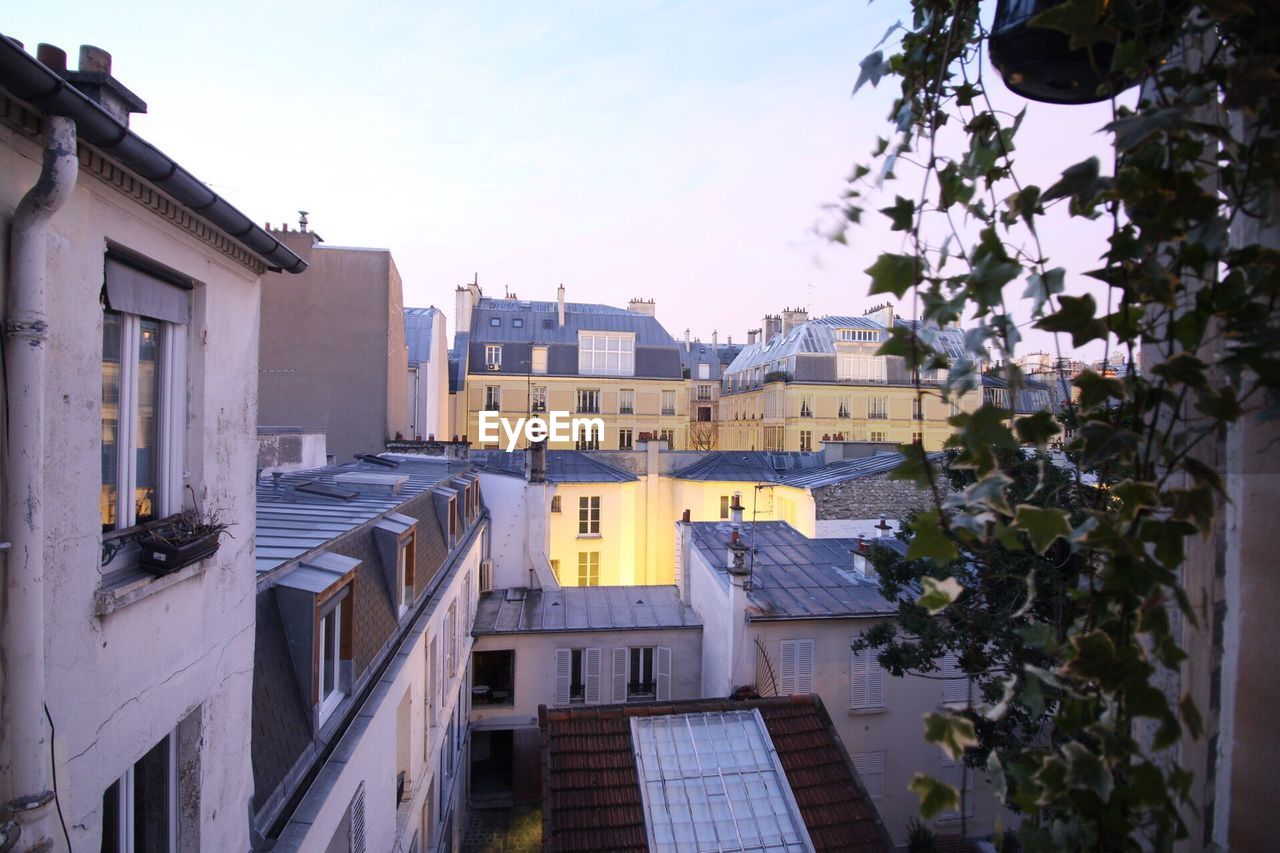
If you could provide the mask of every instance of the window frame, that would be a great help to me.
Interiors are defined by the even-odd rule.
[[[139,760],[129,765],[124,774],[109,785],[103,795],[105,812],[107,798],[112,789],[116,788],[115,818],[116,836],[114,849],[107,847],[105,837],[103,847],[119,853],[136,853],[143,848],[138,845],[137,832],[139,828],[136,821],[137,769],[158,746],[165,745],[165,806],[167,850],[175,853],[179,850],[180,798],[179,727],[175,727]],[[106,826],[102,829],[105,836]]]
[[[657,699],[657,647],[649,646],[627,647],[627,668],[626,701]],[[650,679],[646,681],[637,681],[636,676],[637,667],[642,675],[646,662],[646,655]],[[637,689],[646,685],[650,687],[648,691]]]
[[[486,369],[500,369],[502,364],[502,345],[489,344],[485,346],[485,361]]]
[[[618,450],[630,450],[634,449],[634,432],[632,427],[620,427],[618,430]]]
[[[629,333],[601,332],[583,330],[578,333],[578,374],[586,376],[622,376],[627,377],[635,375],[635,336]],[[616,366],[609,366],[611,355]]]
[[[579,538],[586,537],[600,537],[600,510],[601,500],[600,496],[580,496],[579,501],[578,534]]]
[[[333,595],[325,601],[317,604],[316,634],[314,657],[316,669],[315,696],[318,726],[322,728],[346,696],[342,677],[344,626],[348,631],[351,626],[343,624],[350,620],[349,606],[350,596],[349,584],[345,584],[340,592]],[[332,661],[327,666],[325,658],[326,650],[332,653]],[[326,675],[331,679],[331,689],[326,691]],[[328,626],[332,616],[332,627]]]
[[[578,551],[578,581],[577,586],[581,587],[594,586],[599,586],[600,564],[600,551]]]
[[[486,384],[484,386],[484,397],[481,411],[501,412],[501,385]]]
[[[618,410],[618,415],[633,415],[635,412],[635,394],[634,389],[628,388],[619,389]]]

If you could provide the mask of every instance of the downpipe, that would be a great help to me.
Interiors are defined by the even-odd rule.
[[[0,666],[4,684],[2,713],[9,766],[7,792],[11,799],[4,806],[0,850],[45,851],[55,847],[49,828],[54,795],[51,789],[50,742],[45,723],[43,468],[47,324],[45,314],[49,221],[72,195],[78,172],[76,125],[70,118],[46,115],[43,166],[38,180],[19,203],[12,222],[8,303],[3,325],[7,410],[7,436],[3,457],[4,501],[0,537],[11,544],[5,555],[4,602],[0,617]]]

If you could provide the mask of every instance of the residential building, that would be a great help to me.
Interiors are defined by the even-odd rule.
[[[717,418],[723,370],[721,348],[718,343],[718,333],[713,333],[710,346],[696,339],[690,341],[688,331],[680,351],[682,369],[688,381],[689,441],[688,448],[694,450],[714,450],[718,448],[717,431]]]
[[[0,615],[0,804],[0,850],[247,850],[250,840],[244,809],[254,790],[248,763],[253,649],[252,490],[260,286],[269,271],[301,272],[306,264],[192,174],[128,128],[130,115],[146,105],[113,76],[111,54],[90,45],[80,48],[78,70],[68,70],[64,51],[42,44],[34,58],[12,39],[0,37],[0,201],[5,299],[3,517],[0,528],[4,610]],[[139,538],[184,509],[213,516],[231,528],[218,550],[165,575],[143,568]]]
[[[307,272],[288,281],[267,282],[262,291],[262,326],[259,344],[260,371],[258,424],[262,426],[320,428],[325,431],[329,455],[337,461],[350,460],[355,454],[378,453],[409,424],[406,396],[407,359],[401,279],[389,249],[326,246],[315,232],[307,230],[305,215],[295,231],[286,225],[269,232],[310,264]]]
[[[894,316],[892,305],[883,305],[861,317],[831,316],[810,320],[804,311],[789,308],[781,317],[765,317],[765,338],[745,346],[725,371],[719,408],[718,445],[725,450],[815,451],[823,441],[920,442],[929,450],[939,449],[953,431],[947,419],[958,412],[977,409],[979,394],[970,391],[959,398],[943,399],[941,386],[947,372],[936,368],[921,371],[919,392],[902,357],[875,355],[895,327],[910,327],[912,322]],[[963,335],[960,329],[921,325],[921,337],[953,361],[965,357]]]
[[[856,767],[837,736],[823,700],[813,695],[759,699],[707,699],[633,706],[577,707],[542,707],[539,716],[547,770],[543,814],[543,845],[547,851],[587,851],[804,850],[861,853],[894,849],[876,810],[870,785],[882,783],[873,768]]]
[[[565,288],[560,285],[555,302],[486,298],[475,282],[457,290],[459,334],[455,338],[451,384],[454,433],[468,438],[474,445],[505,449],[505,436],[481,441],[479,422],[480,412],[493,412],[509,420],[559,411],[604,421],[604,437],[583,434],[565,441],[551,441],[551,449],[610,450],[634,447],[646,436],[664,439],[675,449],[688,446],[688,397],[678,346],[657,320],[653,301],[632,300],[627,309],[595,304],[565,302]],[[516,447],[526,446],[521,434]]]
[[[404,309],[404,328],[408,365],[407,409],[408,421],[403,431],[404,439],[436,441],[449,439],[449,373],[445,315],[436,307],[420,308],[408,307]]]
[[[1054,394],[1051,386],[1038,380],[1024,377],[1020,386],[1015,394],[1011,394],[1008,381],[995,373],[986,373],[981,377],[983,402],[1011,411],[1017,415],[1026,415],[1041,411],[1055,412],[1057,402],[1060,396]]]
[[[487,545],[489,519],[478,480],[469,465],[444,458],[387,455],[354,463],[259,480],[256,538],[256,627],[253,650],[252,763],[254,781],[251,814],[255,850],[456,850],[465,818],[471,688],[471,630]]]
[[[538,707],[589,707],[622,703],[682,701],[701,696],[701,624],[673,586],[608,586],[554,590],[498,589],[482,593],[474,624],[471,792],[472,804],[539,800],[543,775],[538,720]]]
[[[736,523],[730,522],[678,523],[679,587],[703,624],[703,696],[725,696],[745,688],[764,696],[818,695],[833,715],[835,726],[895,843],[905,845],[909,820],[918,815],[918,798],[907,788],[915,773],[928,773],[963,790],[963,821],[968,834],[980,837],[992,833],[998,805],[985,781],[923,739],[922,717],[940,706],[967,703],[971,686],[953,660],[939,661],[940,671],[924,677],[887,678],[873,651],[852,652],[850,645],[875,624],[895,618],[897,604],[883,599],[865,556],[868,543],[854,539],[811,539],[782,521]],[[956,832],[962,823],[961,809],[933,821],[941,831]],[[897,539],[882,539],[880,547],[905,548]],[[1010,826],[1010,816],[1000,813],[1005,826]]]

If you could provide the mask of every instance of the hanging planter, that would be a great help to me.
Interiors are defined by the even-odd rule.
[[[1102,101],[1134,85],[1138,78],[1119,73],[1112,68],[1116,45],[1116,40],[1103,38],[1086,47],[1073,49],[1067,32],[1046,26],[1043,16],[1065,6],[1071,0],[999,0],[989,39],[990,58],[1009,89],[1028,99],[1057,104],[1082,104]],[[1150,0],[1124,5],[1122,21],[1116,3],[1101,3],[1096,28],[1112,32],[1117,40],[1140,32],[1158,58],[1167,52],[1187,4],[1181,0]]]
[[[140,549],[139,564],[146,571],[156,576],[163,576],[212,556],[219,548],[221,535],[227,531],[228,525],[220,521],[216,513],[204,514],[195,509],[188,509],[180,513],[154,523],[138,540]]]

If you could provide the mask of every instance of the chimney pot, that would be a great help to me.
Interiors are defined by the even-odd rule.
[[[67,68],[67,56],[65,51],[55,45],[40,43],[37,47],[37,59],[43,64],[56,72],[65,72]]]
[[[92,72],[111,75],[112,57],[108,51],[92,45],[81,45],[79,52],[78,69],[81,73]]]
[[[689,523],[691,520],[691,510],[686,508],[682,514],[682,521],[685,523]]]

